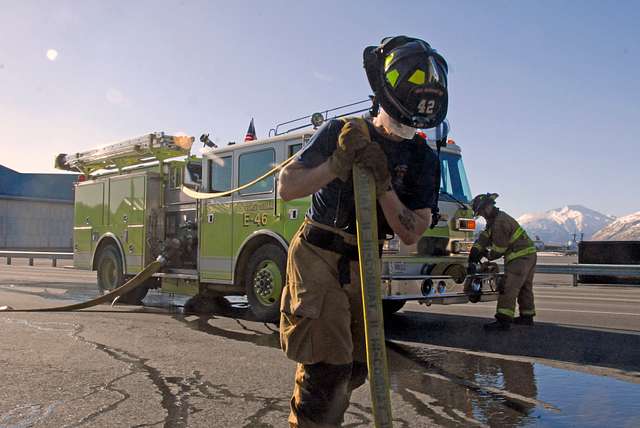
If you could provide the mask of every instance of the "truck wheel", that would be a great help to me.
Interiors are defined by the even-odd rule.
[[[386,318],[390,316],[400,310],[405,305],[405,301],[391,300],[382,300],[383,314],[384,317]]]
[[[109,292],[125,283],[128,279],[123,273],[122,261],[118,250],[113,244],[107,244],[100,252],[98,256],[97,267],[97,284],[99,289],[104,293]],[[126,294],[121,296],[118,302],[137,305],[141,303],[142,299],[146,296],[148,289],[146,285],[142,285]]]
[[[286,253],[280,246],[273,244],[266,244],[261,247],[251,255],[247,264],[245,274],[244,281],[245,290],[249,304],[254,315],[259,321],[268,322],[276,322],[279,318],[280,299],[285,279]]]
[[[444,270],[443,275],[447,275],[452,277],[454,281],[458,284],[462,284],[464,282],[466,275],[466,267],[461,264],[451,264]]]

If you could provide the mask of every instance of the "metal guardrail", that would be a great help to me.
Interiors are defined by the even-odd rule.
[[[6,265],[12,265],[12,258],[25,258],[29,259],[29,266],[34,266],[34,259],[52,259],[52,267],[57,267],[57,260],[62,259],[73,259],[73,252],[57,252],[35,251],[0,251],[0,257],[6,257]]]
[[[543,274],[561,274],[572,275],[574,279],[574,286],[578,285],[577,276],[581,275],[623,276],[640,277],[640,265],[585,264],[536,264],[536,273]],[[6,258],[6,264],[11,265],[13,258],[25,258],[29,259],[29,266],[33,266],[33,259],[51,259],[53,268],[57,266],[57,260],[67,259],[68,260],[73,259],[73,252],[26,251],[0,251],[0,257]],[[398,275],[384,275],[382,279],[398,279],[402,280],[413,279],[424,279],[425,276],[421,275],[418,277]],[[432,278],[441,278],[440,276],[436,277],[426,276]]]
[[[591,275],[614,276],[624,276],[639,277],[638,281],[640,285],[640,265],[623,265],[601,264],[536,264],[536,273],[545,274],[564,274],[573,276],[573,285],[578,286],[578,275]]]

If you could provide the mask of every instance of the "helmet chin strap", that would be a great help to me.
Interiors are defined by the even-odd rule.
[[[389,133],[401,138],[406,139],[411,139],[415,136],[416,128],[410,127],[399,122],[394,119],[380,106],[378,116],[380,125]]]

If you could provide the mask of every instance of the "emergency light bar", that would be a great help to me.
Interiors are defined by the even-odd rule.
[[[162,132],[148,134],[134,139],[127,140],[96,149],[72,154],[58,154],[55,160],[55,167],[62,170],[77,171],[88,175],[98,170],[107,169],[119,169],[123,167],[147,162],[160,161],[171,158],[188,155],[195,138],[187,136],[176,136],[166,135]]]

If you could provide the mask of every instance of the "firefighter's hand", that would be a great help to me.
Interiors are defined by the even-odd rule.
[[[378,199],[391,188],[391,179],[386,155],[378,143],[374,142],[371,142],[358,153],[355,161],[371,171],[374,177],[376,186],[376,195]]]
[[[339,135],[336,149],[328,160],[328,164],[329,168],[337,177],[346,182],[350,175],[357,153],[370,144],[371,140],[367,124],[364,120],[349,120],[343,127]]]
[[[476,247],[472,247],[469,254],[468,259],[468,263],[471,264],[479,263],[482,257],[482,254],[480,250]]]
[[[469,263],[467,267],[467,275],[475,275],[477,271],[477,268],[475,263]]]

